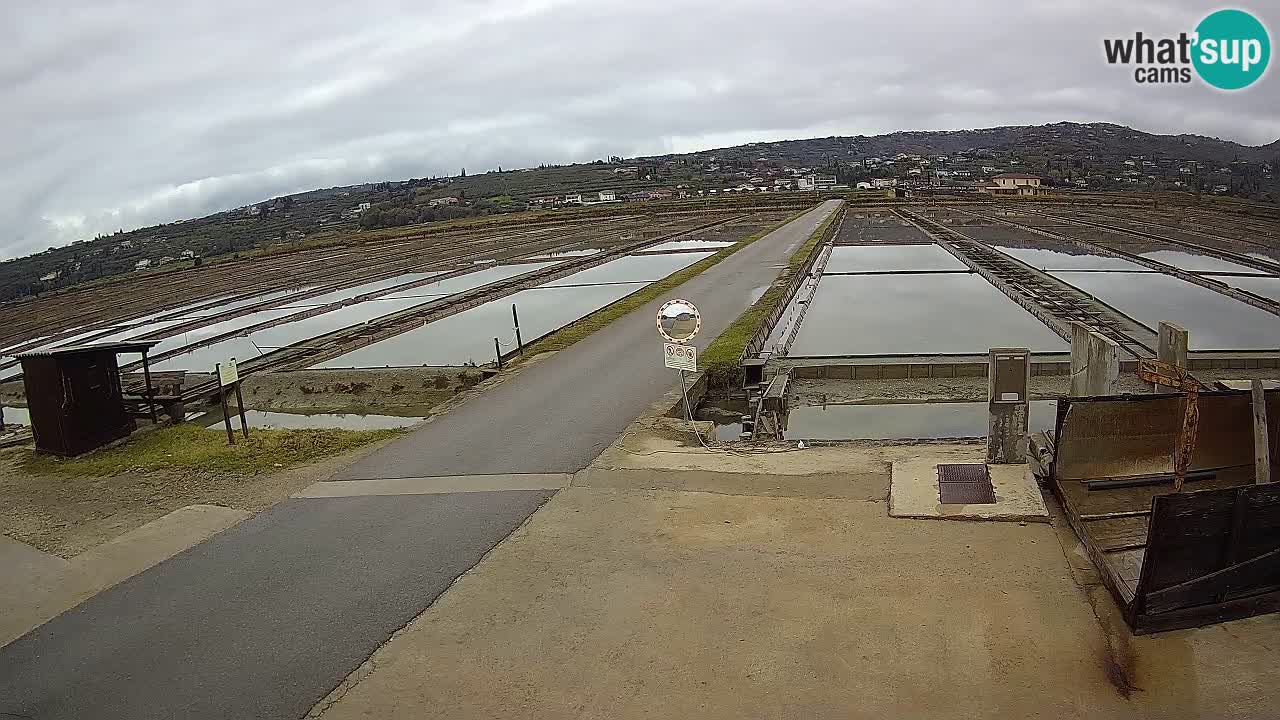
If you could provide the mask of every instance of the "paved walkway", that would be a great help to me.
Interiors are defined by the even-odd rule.
[[[626,426],[677,381],[672,371],[664,368],[654,318],[665,297],[631,313],[551,359],[523,370],[518,376],[350,467],[337,479],[357,479],[515,473],[571,473],[583,469],[619,435]],[[700,308],[704,327],[694,343],[700,350],[716,337],[777,277],[780,267],[826,216],[835,210],[839,201],[830,201],[747,247],[677,289],[672,295],[688,299]]]
[[[673,383],[673,375],[662,367],[653,319],[656,301],[553,357],[535,365],[350,468],[337,481],[370,481],[363,493],[360,483],[346,482],[279,505],[81,604],[0,650],[0,714],[31,718],[285,718],[302,716],[393,633],[435,601],[436,597],[555,493],[558,475],[583,468]],[[732,321],[775,276],[787,257],[838,204],[829,202],[735,254],[672,293],[696,302],[704,313],[704,344]],[[417,483],[384,482],[400,478],[430,478]]]

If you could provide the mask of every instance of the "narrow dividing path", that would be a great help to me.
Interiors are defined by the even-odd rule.
[[[0,649],[0,717],[49,718],[301,718],[396,631],[419,613],[556,492],[566,474],[582,469],[675,381],[662,364],[654,322],[657,301],[517,375],[360,462],[335,479],[248,520],[100,594]],[[730,257],[671,293],[696,302],[705,315],[701,346],[722,331],[773,280],[788,257],[840,203],[830,200]]]

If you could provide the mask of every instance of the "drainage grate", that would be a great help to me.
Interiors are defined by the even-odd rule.
[[[996,500],[988,469],[985,464],[938,464],[939,496],[942,504],[994,504]]]

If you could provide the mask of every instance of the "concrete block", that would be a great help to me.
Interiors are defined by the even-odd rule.
[[[842,379],[844,380],[853,379],[854,375],[852,365],[834,365],[828,367],[828,378],[833,379]]]
[[[879,379],[880,375],[880,367],[877,365],[859,365],[853,366],[853,379]]]
[[[990,402],[989,429],[987,443],[986,462],[994,464],[1014,464],[1026,462],[1029,405],[1025,402],[1015,403]]]
[[[1183,368],[1187,368],[1188,352],[1188,330],[1176,324],[1167,322],[1160,322],[1158,328],[1157,360]],[[1171,392],[1176,389],[1157,385],[1154,389],[1159,392]]]
[[[914,364],[906,366],[908,367],[909,378],[928,378],[932,376],[932,367],[928,364]]]
[[[955,365],[955,377],[984,377],[986,374],[986,363],[964,363]]]
[[[1071,379],[1070,394],[1074,397],[1080,397],[1088,395],[1088,388],[1086,375],[1089,357],[1090,335],[1092,331],[1084,323],[1077,321],[1071,324],[1071,342],[1070,373]]]
[[[896,365],[883,365],[881,376],[884,379],[906,379],[908,376],[908,366],[898,364]]]
[[[933,366],[933,377],[942,378],[953,378],[956,374],[956,368],[954,364],[939,364]]]
[[[1117,343],[1099,333],[1093,332],[1089,337],[1087,366],[1085,370],[1085,395],[1092,396],[1112,395],[1117,393],[1119,377],[1119,347]]]
[[[801,379],[817,379],[818,375],[817,368],[808,366],[799,366],[794,369],[793,372],[794,377]]]
[[[937,467],[939,463],[962,462],[966,459],[926,457],[894,461],[891,467],[889,516],[904,518],[1038,522],[1049,522],[1049,516],[1038,485],[1028,466],[1023,464],[989,466],[990,474],[996,497],[995,504],[942,505],[938,493]]]

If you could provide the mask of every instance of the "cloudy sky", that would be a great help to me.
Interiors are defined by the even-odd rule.
[[[201,215],[284,193],[357,182],[524,166],[707,148],[765,139],[1072,121],[1111,121],[1155,132],[1195,132],[1257,145],[1280,138],[1280,85],[1274,71],[1248,91],[1228,95],[1195,86],[1137,86],[1130,70],[1105,65],[1101,38],[1189,31],[1216,3],[1062,0],[1048,2],[870,1],[513,0],[316,2],[308,1],[47,0],[3,3],[0,15],[0,256],[11,257],[106,232]]]

